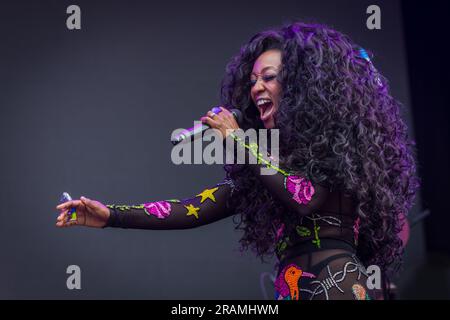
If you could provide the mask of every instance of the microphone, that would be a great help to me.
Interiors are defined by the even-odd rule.
[[[184,130],[175,136],[171,141],[173,145],[176,145],[184,140],[192,138],[195,135],[201,133],[201,134],[208,129],[210,129],[210,126],[206,124],[202,123],[201,124],[193,126],[193,127]],[[242,121],[242,116],[243,118],[241,111],[237,109],[232,109],[230,110],[229,110],[233,115],[238,123],[239,124],[241,125]],[[216,114],[220,113],[222,111],[219,106],[215,107],[212,110],[210,110]]]

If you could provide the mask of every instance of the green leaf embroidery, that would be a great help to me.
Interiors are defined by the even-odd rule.
[[[311,235],[311,231],[307,228],[303,226],[296,226],[296,232],[297,232],[299,236],[303,237],[307,237]]]

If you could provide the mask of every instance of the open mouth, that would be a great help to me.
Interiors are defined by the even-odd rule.
[[[270,99],[259,99],[256,104],[260,113],[260,119],[263,121],[265,121],[269,119],[273,113],[274,110],[273,103]]]

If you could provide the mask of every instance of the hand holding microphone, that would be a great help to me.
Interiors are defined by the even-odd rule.
[[[207,115],[201,118],[202,122],[207,124],[211,128],[218,129],[221,133],[224,139],[228,136],[230,130],[239,129],[238,119],[235,113],[231,112],[227,109],[222,107],[215,107],[210,111],[208,111]]]

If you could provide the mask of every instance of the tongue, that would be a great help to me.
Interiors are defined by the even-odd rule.
[[[270,102],[268,103],[264,103],[266,104],[261,105],[261,113],[260,117],[263,121],[267,120],[266,118],[270,115],[273,104]]]

